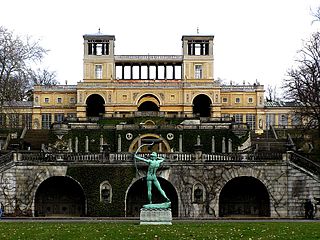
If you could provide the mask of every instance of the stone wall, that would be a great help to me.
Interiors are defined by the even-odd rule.
[[[169,181],[176,190],[178,197],[179,217],[204,218],[212,218],[219,217],[219,200],[220,194],[224,186],[231,180],[240,177],[251,177],[259,180],[266,187],[270,201],[270,216],[275,218],[282,217],[304,217],[304,211],[303,204],[306,199],[320,198],[320,182],[318,177],[292,163],[284,161],[254,162],[205,162],[167,163],[166,167],[159,171],[159,176]],[[34,213],[34,200],[36,191],[43,181],[52,176],[66,176],[68,167],[67,165],[60,164],[39,163],[36,165],[24,164],[16,162],[11,168],[7,169],[0,173],[0,200],[4,205],[6,214],[14,214],[16,210],[21,212],[26,215]],[[200,186],[203,190],[201,201],[195,201],[194,196],[194,190],[196,186]],[[129,189],[130,185],[122,187]],[[111,163],[109,167],[117,165]]]

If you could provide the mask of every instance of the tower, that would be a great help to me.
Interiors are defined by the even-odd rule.
[[[83,69],[84,73],[83,74],[83,78],[85,82],[101,82],[113,79],[115,75],[114,72],[115,71],[114,66],[114,47],[115,35],[105,35],[99,32],[96,34],[83,35],[84,43],[84,52]]]
[[[213,79],[213,42],[214,36],[210,35],[183,35],[182,38],[182,47],[184,64],[183,65],[184,73],[184,77],[186,81],[190,80],[205,81],[207,80],[212,81]]]

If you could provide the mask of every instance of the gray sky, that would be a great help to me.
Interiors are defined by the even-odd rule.
[[[241,84],[244,80],[252,84],[256,79],[264,85],[273,84],[280,85],[288,68],[293,65],[297,50],[301,48],[303,39],[309,38],[311,32],[320,28],[320,23],[312,24],[311,10],[315,10],[320,4],[319,0],[195,0],[163,0],[159,1],[145,0],[98,0],[94,1],[72,0],[57,0],[53,1],[35,0],[2,0],[1,5],[0,24],[21,35],[27,34],[40,40],[41,46],[51,50],[42,65],[57,73],[58,79],[63,85],[66,79],[70,85],[82,80],[83,34],[96,33],[100,27],[102,33],[116,35],[115,54],[135,54],[139,55],[148,54],[166,54],[170,55],[181,54],[181,35],[196,34],[198,26],[201,34],[215,35],[214,54],[215,58],[214,71],[214,77],[224,79],[227,83],[231,81]]]

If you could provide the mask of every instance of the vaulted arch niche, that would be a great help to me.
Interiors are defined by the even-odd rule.
[[[70,216],[85,216],[85,195],[83,190],[79,183],[69,177],[59,176],[55,176],[47,179],[40,184],[36,192],[35,197],[35,216],[52,217],[57,216],[61,216],[65,217]]]
[[[222,217],[270,217],[270,202],[269,195],[267,189],[263,183],[254,177],[249,177],[245,176],[243,177],[237,177],[227,182],[221,191],[219,201],[219,216]]]
[[[128,191],[126,199],[126,217],[139,217],[140,213],[140,209],[141,209],[143,205],[148,204],[147,191],[147,182],[145,177],[138,180],[132,185]],[[176,191],[172,184],[164,178],[158,177],[158,181],[159,181],[162,188],[165,192],[171,202],[172,216],[177,218],[178,214],[178,196]],[[153,184],[152,189],[152,199],[153,203],[161,203],[166,201]]]

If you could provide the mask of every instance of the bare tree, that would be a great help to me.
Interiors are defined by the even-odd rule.
[[[313,20],[313,24],[315,22],[319,22],[320,20],[320,7],[318,7],[316,11],[312,11],[312,15],[315,19]]]
[[[28,35],[24,38],[17,36],[11,31],[0,25],[0,108],[5,101],[22,100],[24,97],[26,90],[30,89],[32,85],[30,73],[32,73],[32,65],[36,62],[40,62],[44,56],[48,51],[40,46],[38,41],[33,41]]]
[[[277,88],[276,86],[268,85],[267,87],[266,100],[268,101],[272,101],[276,100],[277,96]]]
[[[302,48],[299,52],[299,56],[296,60],[297,66],[289,70],[288,73],[289,78],[284,81],[284,89],[286,93],[286,97],[297,102],[300,107],[296,107],[296,113],[302,117],[306,121],[308,121],[308,125],[315,127],[319,129],[319,136],[320,134],[320,130],[319,126],[320,120],[320,31],[312,34],[310,38],[304,44]]]
[[[49,69],[42,69],[38,68],[38,69],[32,72],[31,75],[33,85],[47,85],[45,86],[52,85],[57,85],[58,83],[58,81],[56,79],[56,73],[48,70]]]

